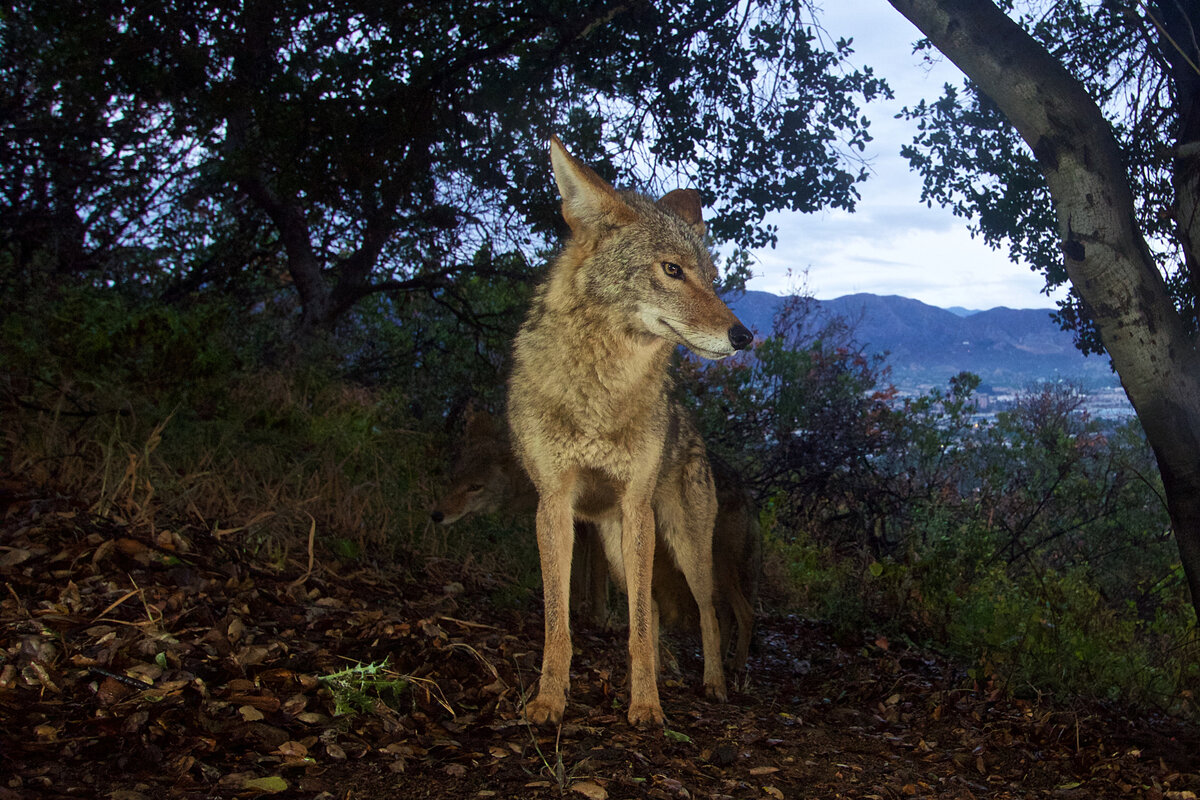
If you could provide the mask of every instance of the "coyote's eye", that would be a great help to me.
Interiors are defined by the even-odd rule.
[[[468,493],[476,493],[481,491],[485,488],[483,484],[473,484],[468,487]]]
[[[676,263],[667,261],[662,263],[662,268],[664,272],[668,277],[679,280],[684,280],[684,275],[682,267]]]

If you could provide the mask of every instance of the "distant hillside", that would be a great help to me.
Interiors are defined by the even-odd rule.
[[[995,388],[1022,388],[1035,381],[1060,378],[1078,381],[1088,388],[1118,385],[1105,357],[1085,357],[1074,347],[1071,334],[1060,330],[1046,309],[994,308],[986,311],[946,310],[903,297],[857,294],[824,301],[816,301],[820,315],[837,315],[849,321],[868,352],[888,352],[894,382],[902,388],[945,384],[950,377],[962,371],[974,372]],[[729,303],[745,324],[761,335],[771,332],[775,315],[786,299],[766,292],[749,291]]]

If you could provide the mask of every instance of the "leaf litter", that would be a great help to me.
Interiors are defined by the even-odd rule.
[[[951,662],[868,633],[847,639],[818,622],[778,614],[762,619],[748,673],[726,705],[710,704],[696,691],[701,667],[697,643],[684,636],[670,640],[681,674],[665,674],[661,691],[669,726],[663,730],[635,730],[625,722],[623,632],[576,626],[571,695],[564,726],[554,731],[526,726],[520,708],[536,682],[542,633],[538,609],[491,602],[496,582],[479,568],[432,560],[413,570],[348,570],[316,561],[276,571],[202,529],[139,532],[23,486],[19,501],[0,504],[0,799],[88,797],[135,800],[158,797],[435,798],[937,798],[1195,798],[1200,791],[1200,736],[1178,720],[1113,707],[1012,697],[976,683]]]

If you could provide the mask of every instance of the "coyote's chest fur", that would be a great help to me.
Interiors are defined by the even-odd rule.
[[[573,468],[589,485],[578,496],[583,513],[603,504],[600,495],[614,493],[609,481],[621,485],[659,461],[670,414],[665,364],[671,350],[667,342],[597,328],[587,314],[570,316],[535,306],[534,313],[545,312],[535,329],[524,331],[518,342],[518,369],[523,378],[513,399],[524,412],[514,422],[521,431],[518,437],[532,470],[559,472]]]

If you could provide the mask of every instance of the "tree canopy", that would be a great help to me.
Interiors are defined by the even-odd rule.
[[[523,278],[491,253],[534,255],[559,225],[543,147],[555,132],[608,178],[657,190],[683,184],[699,188],[714,211],[710,229],[719,240],[757,247],[774,241],[764,215],[775,209],[853,208],[865,170],[853,157],[870,137],[858,104],[888,90],[870,71],[845,67],[851,44],[819,37],[805,1],[628,3],[603,0],[311,4],[302,0],[141,4],[108,0],[82,6],[24,1],[12,4],[0,21],[3,172],[6,187],[0,218],[7,268],[23,275],[46,269],[182,293],[200,289],[277,288],[281,279],[299,294],[302,328],[329,328],[361,298],[379,292],[438,291],[466,272]]]
[[[1195,208],[1179,207],[1194,191],[1181,191],[1189,178],[1186,143],[1198,140],[1200,117],[1195,108],[1200,98],[1200,65],[1195,59],[1197,37],[1195,11],[1185,13],[1185,4],[1174,0],[1150,3],[1125,0],[1091,3],[1080,0],[1037,0],[1033,2],[999,3],[1016,22],[1076,79],[1109,121],[1129,178],[1137,221],[1177,309],[1191,333],[1197,330],[1197,297],[1200,287]],[[992,97],[972,79],[960,87],[947,84],[942,98],[906,109],[905,114],[919,123],[919,135],[901,150],[924,179],[923,200],[949,207],[991,245],[1008,244],[1012,259],[1045,273],[1048,290],[1066,285],[1070,294],[1060,304],[1059,323],[1075,332],[1084,352],[1103,353],[1103,346],[1078,291],[1070,287],[1053,201],[1033,148],[1025,142]],[[926,40],[917,46],[927,50],[933,46]]]

